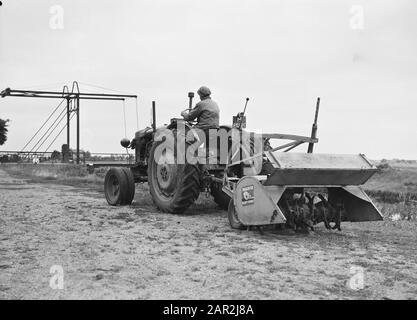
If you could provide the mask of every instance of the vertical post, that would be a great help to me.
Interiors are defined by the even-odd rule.
[[[194,95],[194,93],[193,92],[189,92],[188,94],[189,100],[189,111],[193,110],[192,109],[192,102]]]
[[[318,97],[317,100],[315,114],[314,122],[312,126],[311,138],[314,139],[316,139],[317,133],[317,124],[318,116],[320,101],[320,97]],[[309,143],[308,148],[308,153],[313,153],[314,143]]]
[[[76,162],[78,165],[80,162],[80,102],[79,95],[77,95],[76,102],[76,106],[77,124],[77,139]]]
[[[154,133],[156,130],[156,110],[155,101],[152,101],[152,126]]]
[[[69,149],[70,147],[70,100],[71,99],[67,98],[67,143]]]

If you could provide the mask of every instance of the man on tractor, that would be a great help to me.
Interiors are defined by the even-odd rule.
[[[197,92],[200,98],[200,102],[197,103],[193,109],[181,112],[181,116],[183,117],[185,121],[192,121],[196,119],[198,121],[194,126],[195,129],[200,141],[200,145],[205,144],[206,153],[210,155],[210,129],[219,129],[219,114],[220,110],[216,102],[212,100],[210,96],[211,92],[209,88],[205,86],[201,86]],[[204,173],[206,168],[204,164],[200,164],[200,170]]]

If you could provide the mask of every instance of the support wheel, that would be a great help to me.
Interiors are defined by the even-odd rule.
[[[238,229],[243,230],[245,229],[245,225],[244,225],[239,221],[236,210],[234,204],[233,200],[232,199],[229,201],[228,210],[228,217],[230,225],[233,229]]]

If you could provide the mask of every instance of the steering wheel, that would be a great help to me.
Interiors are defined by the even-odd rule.
[[[198,122],[194,120],[190,120],[192,121],[185,121],[191,124],[195,124]],[[185,109],[180,113],[191,110],[188,108],[186,109]]]

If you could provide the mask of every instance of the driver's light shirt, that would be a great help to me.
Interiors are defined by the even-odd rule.
[[[197,118],[197,123],[195,127],[202,129],[213,128],[219,128],[219,114],[220,110],[216,102],[209,97],[208,97],[197,103],[195,107],[187,114],[183,117],[187,121],[191,121]]]

